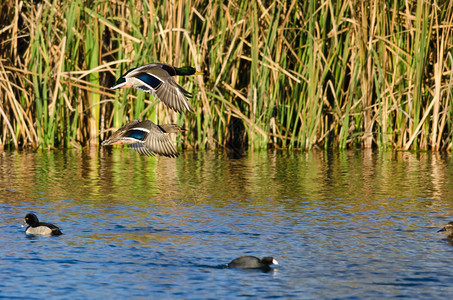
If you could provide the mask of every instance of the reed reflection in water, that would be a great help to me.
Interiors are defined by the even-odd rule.
[[[353,151],[334,153],[319,152],[299,153],[251,153],[246,157],[232,160],[220,153],[184,153],[179,159],[157,158],[144,158],[125,148],[108,151],[77,152],[73,151],[2,153],[0,157],[0,213],[3,233],[0,237],[0,255],[3,268],[0,284],[0,297],[24,297],[34,293],[39,297],[105,297],[113,294],[120,298],[131,297],[231,298],[247,295],[258,298],[275,297],[291,298],[382,297],[406,296],[413,298],[446,296],[453,292],[450,286],[452,249],[445,236],[435,231],[452,219],[452,164],[449,155],[429,153]],[[269,273],[261,273],[222,269],[223,264],[240,255],[275,256],[281,264]],[[36,212],[41,220],[52,222],[60,227],[65,235],[55,238],[26,237],[21,226],[26,212]]]

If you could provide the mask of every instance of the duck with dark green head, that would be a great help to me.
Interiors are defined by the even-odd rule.
[[[119,78],[116,83],[111,89],[126,88],[133,88],[140,89],[151,94],[157,98],[170,108],[178,112],[190,111],[194,112],[188,100],[188,98],[192,97],[192,94],[176,83],[172,76],[202,75],[204,73],[196,71],[193,67],[183,67],[177,68],[168,64],[156,63],[152,63],[131,69]]]

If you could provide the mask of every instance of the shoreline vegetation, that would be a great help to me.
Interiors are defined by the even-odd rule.
[[[187,129],[186,134],[177,138],[178,147],[191,150],[225,148],[240,152],[257,149],[366,148],[413,150],[451,150],[453,130],[453,1],[334,1],[330,0],[244,1],[181,1],[85,1],[32,1],[5,0],[0,3],[0,148],[66,148],[98,145],[128,121],[138,118],[150,120],[158,124],[175,123]],[[192,66],[206,75],[191,78],[174,78],[194,95],[190,101],[195,113],[177,114],[146,93],[135,90],[117,91],[109,89],[127,69],[154,62],[160,62],[178,66]]]

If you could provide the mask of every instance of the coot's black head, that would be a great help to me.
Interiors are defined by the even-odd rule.
[[[38,217],[34,214],[32,213],[28,213],[25,217],[25,222],[32,227],[40,226],[39,225],[39,221]]]
[[[272,257],[265,257],[261,259],[261,263],[268,266],[273,265],[273,264],[278,265],[278,264],[277,260]]]

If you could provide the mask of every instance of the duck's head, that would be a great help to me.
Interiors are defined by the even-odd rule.
[[[40,225],[39,224],[39,220],[37,216],[36,215],[32,213],[28,213],[25,217],[25,223],[26,223],[32,227]]]
[[[183,128],[178,125],[174,124],[161,124],[163,125],[159,125],[162,130],[167,133],[183,132],[187,130]]]
[[[442,228],[439,230],[437,231],[440,232],[446,231],[450,234],[453,234],[453,221],[450,222]]]
[[[192,67],[188,66],[185,67],[175,68],[176,75],[182,76],[193,75],[202,75],[205,73],[197,71],[196,70],[196,69]]]

